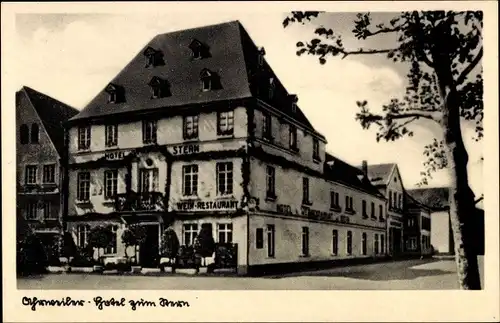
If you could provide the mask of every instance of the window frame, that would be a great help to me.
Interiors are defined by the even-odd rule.
[[[198,225],[198,223],[184,223],[182,226],[182,241],[184,246],[190,246],[194,245],[196,238],[198,235],[199,230]],[[190,239],[186,239],[186,234],[188,234]],[[190,244],[189,245],[187,240],[189,240]]]
[[[116,196],[118,193],[118,181],[119,173],[117,169],[109,169],[104,171],[104,199],[107,200],[112,200],[117,197]],[[110,189],[108,193],[108,185],[109,183],[111,188]],[[109,176],[112,175],[111,177]]]
[[[30,202],[26,204],[27,206],[25,209],[25,216],[26,220],[31,221],[37,220],[39,219],[39,215],[38,208],[39,210],[38,203],[39,202]]]
[[[182,192],[183,196],[188,197],[196,197],[198,194],[198,186],[199,172],[199,168],[197,164],[191,164],[187,165],[183,165],[182,172]],[[188,184],[187,178],[189,178],[189,186]],[[189,187],[189,192],[188,190]]]
[[[84,172],[79,172],[77,175],[77,201],[85,202],[89,202],[90,201],[91,181],[91,173],[87,171],[82,171]],[[86,184],[88,188],[86,195],[85,192],[86,190],[82,188],[82,184]],[[88,174],[88,179],[82,179],[83,175],[87,177]],[[85,198],[87,194],[88,196],[89,197]]]
[[[38,165],[25,165],[25,185],[37,185],[38,183]],[[32,173],[29,171],[34,171],[34,174],[30,174]],[[33,181],[30,180],[34,179],[33,180]],[[34,176],[29,176],[32,175]]]
[[[310,256],[309,249],[309,227],[302,227],[302,233],[301,238],[302,236],[301,243],[301,255],[302,257],[306,257]]]
[[[339,238],[338,231],[337,229],[333,229],[332,232],[332,255],[337,256],[338,254],[339,248]]]
[[[149,119],[150,120],[143,120],[142,123],[142,138],[143,144],[147,145],[156,144],[157,142],[157,120],[153,120]]]
[[[302,204],[306,205],[310,205],[311,204],[310,199],[310,182],[308,177],[303,177],[302,180]]]
[[[258,249],[264,249],[264,229],[262,228],[256,228],[256,241],[255,248]]]
[[[276,199],[276,168],[270,165],[266,165],[266,198],[271,199]]]
[[[91,143],[91,128],[90,124],[85,126],[79,126],[78,129],[78,150],[81,151],[85,151],[90,149]]]
[[[379,235],[378,233],[374,233],[374,246],[373,244],[374,250],[374,254],[377,255],[379,254]]]
[[[183,116],[183,139],[197,139],[199,136],[199,115],[186,115],[188,116]],[[192,125],[191,128],[191,134],[189,131],[189,127],[190,123]]]
[[[41,218],[44,220],[57,220],[57,216],[51,216],[53,215],[51,202],[49,201],[43,201],[41,211],[42,209],[42,214]]]
[[[319,140],[315,138],[313,138],[313,160],[316,161],[320,161],[319,144]]]
[[[361,249],[362,247],[361,254],[364,256],[368,255],[367,254],[367,236],[366,232],[363,232],[362,235],[362,240]]]
[[[290,150],[297,152],[299,150],[298,145],[298,141],[297,137],[298,133],[297,127],[296,127],[293,125],[289,125],[289,146]]]
[[[86,224],[80,224],[76,226],[76,235],[77,239],[76,243],[78,247],[83,248],[87,246],[88,242],[88,238],[90,231],[90,226]],[[83,245],[81,240],[82,238],[82,233],[83,235]],[[80,229],[84,228],[83,229],[83,230]]]
[[[105,250],[103,251],[104,255],[113,255],[117,254],[118,244],[118,225],[112,225],[111,224],[110,229],[112,233],[112,238],[109,245],[103,249]]]
[[[217,223],[217,242],[220,243],[233,243],[233,224],[231,223]],[[224,238],[222,242],[221,240],[221,234],[223,234]]]
[[[275,248],[275,225],[271,224],[270,223],[267,227],[266,234],[267,232],[267,257],[270,258],[275,258],[276,251]]]
[[[56,165],[54,164],[44,164],[42,167],[42,184],[55,184],[56,182],[55,177],[56,179],[56,173],[55,175],[56,169]],[[51,169],[52,171],[51,175],[50,172],[48,172],[46,171]],[[47,173],[52,176],[46,176]],[[49,177],[49,180],[47,180],[47,177]]]
[[[226,111],[219,111],[217,114],[217,135],[220,136],[227,136],[234,135],[234,133],[235,115],[234,110],[230,110]]]
[[[216,176],[217,196],[225,196],[233,194],[234,187],[234,181],[233,162],[217,162],[216,165]],[[221,190],[221,187],[224,187],[224,190]]]
[[[107,124],[105,127],[105,147],[114,147],[118,146],[118,124]]]
[[[348,230],[346,234],[346,254],[349,256],[351,256],[353,253],[352,247],[353,235],[351,230]]]
[[[273,140],[272,125],[272,116],[271,114],[267,112],[263,112],[263,121],[262,136],[264,139],[272,141]]]

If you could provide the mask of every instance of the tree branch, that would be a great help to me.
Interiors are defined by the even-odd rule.
[[[388,113],[386,117],[388,119],[396,120],[400,119],[413,118],[416,120],[420,118],[423,118],[435,121],[435,122],[439,123],[440,119],[438,113],[434,112],[421,111],[419,112],[411,112],[398,114],[394,114]]]
[[[477,65],[482,58],[483,54],[483,49],[482,46],[477,55],[473,60],[462,72],[458,78],[456,82],[457,84],[458,85],[465,81],[465,80],[467,76]]]
[[[388,27],[382,28],[374,32],[371,31],[367,29],[364,31],[364,35],[363,35],[365,38],[377,35],[379,34],[388,33],[400,31],[402,28],[402,26],[395,26],[397,27],[389,28]]]
[[[474,205],[478,203],[484,199],[484,196],[481,196],[481,197],[474,201]]]
[[[360,49],[356,51],[347,51],[343,49],[339,49],[339,52],[343,54],[342,60],[343,59],[349,55],[371,54],[381,54],[388,53],[392,51],[394,51],[394,49],[371,49],[367,50],[363,49]]]

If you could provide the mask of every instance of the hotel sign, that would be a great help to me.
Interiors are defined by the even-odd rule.
[[[106,160],[111,160],[109,161],[116,160],[121,160],[125,158],[128,154],[126,152],[122,151],[115,151],[111,152],[107,152],[104,156]]]
[[[177,145],[172,147],[172,154],[175,155],[185,155],[192,154],[200,152],[200,146],[197,144],[189,144],[185,145]]]
[[[184,201],[175,203],[175,205],[179,211],[217,211],[236,210],[238,206],[238,201],[234,200],[221,200],[217,201]]]

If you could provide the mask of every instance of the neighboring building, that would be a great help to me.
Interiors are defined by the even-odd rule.
[[[421,255],[423,256],[432,254],[431,241],[431,226],[430,209],[426,206],[418,202],[406,193],[405,196],[405,217],[404,230],[405,253],[410,255],[412,254]]]
[[[404,212],[405,208],[404,203],[404,196],[405,190],[398,166],[394,163],[389,163],[387,164],[381,164],[367,165],[369,179],[374,186],[378,188],[381,193],[386,197],[387,203],[387,234],[389,238],[387,244],[388,255],[395,256],[401,255],[404,251]],[[366,160],[362,163],[366,164]]]
[[[77,110],[59,101],[25,86],[16,93],[16,146],[17,176],[17,215],[25,218],[30,228],[39,235],[42,241],[47,245],[55,234],[60,233],[62,228],[60,207],[61,201],[60,193],[61,189],[60,174],[62,173],[60,159],[64,150],[64,128],[61,124],[77,114]]]
[[[450,196],[448,187],[437,187],[435,188],[428,188],[408,190],[408,194],[422,204],[428,206],[431,212],[431,244],[436,253],[445,254],[454,254],[454,243],[451,226],[449,211],[449,200]],[[476,207],[476,213],[472,218],[472,230],[474,233],[474,248],[479,255],[484,255],[485,228],[484,227],[484,210]]]
[[[68,194],[64,204],[68,226],[78,245],[85,246],[91,228],[97,225],[111,225],[116,235],[112,245],[101,252],[106,256],[123,256],[125,248],[121,242],[121,234],[129,223],[139,223],[147,228],[147,239],[139,249],[139,261],[144,266],[156,265],[162,230],[170,226],[175,230],[182,245],[192,245],[202,226],[210,227],[217,243],[237,243],[238,272],[245,274],[251,267],[366,257],[379,257],[385,255],[386,227],[385,197],[368,181],[366,174],[325,152],[326,138],[317,132],[297,105],[297,96],[288,93],[264,59],[265,50],[257,48],[238,21],[158,35],[76,116],[68,124]]]

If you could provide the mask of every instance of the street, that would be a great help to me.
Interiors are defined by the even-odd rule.
[[[288,274],[281,276],[270,276],[254,278],[246,277],[190,276],[172,276],[157,274],[130,276],[124,276],[108,274],[80,274],[72,273],[50,274],[42,276],[25,278],[18,278],[18,289],[72,289],[79,290],[83,289],[110,290],[114,289],[125,290],[131,289],[152,290],[174,289],[181,290],[435,290],[458,289],[455,261],[448,260],[424,259],[426,260],[410,260],[344,267]],[[479,257],[482,285],[484,285],[484,257]]]

